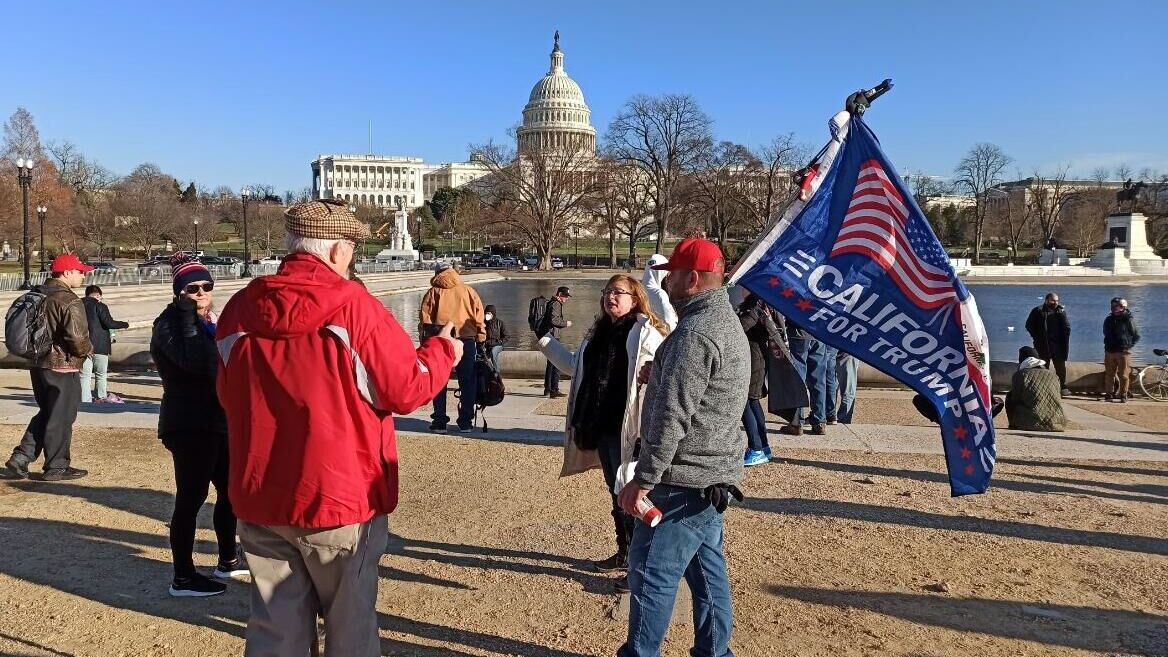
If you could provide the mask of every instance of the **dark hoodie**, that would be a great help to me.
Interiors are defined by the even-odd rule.
[[[486,338],[485,347],[488,349],[498,346],[505,345],[508,338],[507,330],[504,323],[499,317],[496,309],[494,305],[487,305],[483,314],[491,314],[493,317],[485,322],[486,328]]]

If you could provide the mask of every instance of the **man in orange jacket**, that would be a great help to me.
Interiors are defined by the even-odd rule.
[[[431,286],[422,299],[420,310],[419,337],[426,337],[448,324],[454,324],[456,337],[462,341],[463,353],[455,368],[459,386],[459,399],[457,425],[460,432],[467,433],[473,431],[474,408],[477,395],[477,379],[475,369],[475,357],[478,346],[486,341],[486,328],[483,303],[474,289],[462,281],[455,269],[446,265],[441,266],[431,281]],[[450,419],[447,413],[447,392],[442,388],[433,400],[432,424],[429,429],[436,433],[445,433]]]
[[[370,657],[380,654],[376,610],[378,561],[387,544],[387,515],[396,507],[398,483],[393,413],[406,414],[425,404],[446,385],[452,365],[462,356],[462,347],[449,324],[416,349],[398,322],[361,284],[347,279],[356,241],[368,236],[368,228],[354,217],[345,203],[328,199],[298,204],[285,212],[289,253],[276,274],[255,279],[226,305],[214,330],[221,363],[216,387],[229,422],[229,492],[253,578],[251,612],[246,635],[245,657],[308,655],[318,611],[325,619],[327,656]]]

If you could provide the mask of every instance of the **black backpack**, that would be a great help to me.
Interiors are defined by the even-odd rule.
[[[545,296],[541,295],[531,299],[529,303],[528,324],[530,329],[534,332],[539,333],[544,321],[549,301]]]
[[[46,295],[39,286],[16,298],[6,314],[4,342],[9,353],[35,362],[47,355],[51,348],[52,341],[45,317],[45,307]]]
[[[483,419],[483,431],[488,432],[489,428],[483,411],[488,407],[500,404],[504,399],[506,392],[505,385],[499,372],[490,358],[480,351],[476,356],[475,363],[476,390],[475,411],[476,420],[481,412]],[[455,390],[456,397],[461,397],[460,392]]]

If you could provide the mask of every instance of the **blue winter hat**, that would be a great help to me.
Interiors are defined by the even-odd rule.
[[[200,262],[195,254],[182,252],[173,255],[170,260],[172,271],[172,290],[177,297],[188,284],[200,281],[207,281],[214,282],[213,276],[208,268]]]

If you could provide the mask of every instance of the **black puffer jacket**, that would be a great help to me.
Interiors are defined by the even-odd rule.
[[[1061,305],[1051,308],[1045,304],[1033,308],[1026,322],[1026,329],[1032,338],[1034,346],[1042,359],[1064,361],[1068,359],[1071,328],[1065,307]]]
[[[159,420],[159,436],[166,445],[227,437],[226,417],[217,397],[216,382],[218,359],[215,342],[196,315],[192,302],[184,299],[172,302],[154,322],[150,351],[163,382],[163,392]]]
[[[1128,309],[1119,314],[1110,314],[1105,318],[1103,327],[1105,352],[1110,353],[1117,353],[1130,352],[1140,339],[1140,334],[1134,318]]]

